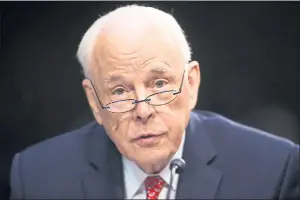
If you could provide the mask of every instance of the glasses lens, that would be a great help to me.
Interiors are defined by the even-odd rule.
[[[163,105],[169,103],[174,100],[177,96],[178,95],[174,95],[175,90],[169,90],[171,91],[166,91],[158,93],[152,94],[154,95],[149,96],[149,100],[150,99],[152,100],[148,103],[155,106]]]
[[[151,100],[146,102],[150,104],[151,105],[156,106],[163,105],[167,104],[171,102],[178,96],[173,93],[178,92],[175,90],[171,90],[169,91],[165,91],[157,93],[151,95],[146,99],[150,99]],[[124,100],[116,101],[106,105],[108,111],[118,113],[126,112],[132,110],[136,105],[135,100],[133,99],[126,99],[128,100]]]
[[[110,107],[106,110],[109,110],[111,112],[126,112],[134,108],[135,106],[134,101],[136,100],[131,99],[129,100],[124,100],[113,102],[105,106]]]

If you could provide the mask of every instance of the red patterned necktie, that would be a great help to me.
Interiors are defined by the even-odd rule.
[[[157,200],[160,193],[165,183],[165,181],[159,176],[148,176],[145,181],[145,185],[147,192],[147,199],[156,200]]]

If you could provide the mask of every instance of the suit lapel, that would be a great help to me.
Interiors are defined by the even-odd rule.
[[[180,175],[177,191],[177,199],[214,199],[216,195],[217,189],[222,176],[222,172],[209,165],[214,160],[217,155],[217,153],[209,136],[205,128],[204,121],[200,116],[192,112],[189,124],[187,128],[185,146],[184,144],[183,158],[187,163],[185,171]]]
[[[88,160],[89,165],[83,175],[82,184],[85,199],[124,199],[124,187],[123,170],[121,156],[114,144],[111,141],[106,134],[103,128],[98,125],[96,125],[95,129],[89,133],[86,145],[86,153]]]

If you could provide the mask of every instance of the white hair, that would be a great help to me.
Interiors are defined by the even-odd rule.
[[[168,27],[168,33],[175,34],[176,39],[176,43],[179,47],[184,60],[187,64],[191,60],[191,56],[192,52],[185,35],[184,32],[174,17],[171,15],[162,11],[152,7],[141,6],[137,5],[130,5],[128,6],[120,7],[97,19],[92,25],[86,32],[83,37],[79,45],[77,53],[77,58],[81,65],[85,76],[88,77],[89,66],[92,58],[93,49],[101,31],[109,22],[109,19],[116,17],[121,20],[121,19],[130,14],[132,17],[132,15],[138,19],[142,17],[146,17],[152,20],[156,20],[155,23],[159,23],[163,24],[163,27]]]

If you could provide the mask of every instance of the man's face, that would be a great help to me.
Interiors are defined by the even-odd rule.
[[[113,101],[127,99],[133,99],[142,100],[154,93],[166,90],[178,90],[180,86],[185,65],[182,55],[176,44],[166,40],[164,36],[154,29],[146,29],[142,31],[139,30],[133,33],[122,33],[122,38],[119,33],[110,29],[109,34],[104,32],[100,37],[95,47],[93,54],[93,83],[102,104],[105,105]],[[112,113],[106,110],[102,110],[89,82],[84,81],[83,85],[87,93],[88,99],[98,123],[102,124],[111,139],[116,145],[122,155],[135,162],[142,168],[149,173],[160,170],[169,160],[178,149],[185,129],[189,119],[189,112],[195,105],[200,77],[198,64],[194,62],[189,65],[185,72],[182,91],[175,100],[168,104],[159,106],[154,106],[150,105],[146,102],[139,103],[134,109],[124,113]],[[156,135],[151,137],[143,138],[142,135]]]

